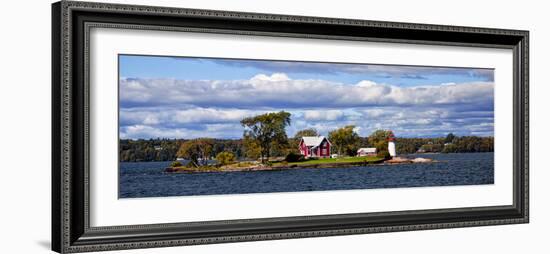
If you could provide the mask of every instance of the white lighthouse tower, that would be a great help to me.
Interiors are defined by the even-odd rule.
[[[395,157],[396,155],[395,142],[394,144],[395,138],[395,137],[392,131],[390,131],[390,133],[388,137],[388,151],[390,155],[390,156]]]

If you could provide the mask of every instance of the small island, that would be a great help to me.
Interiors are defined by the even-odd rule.
[[[322,136],[314,129],[307,129],[300,131],[291,139],[286,137],[285,127],[290,124],[290,113],[282,111],[277,113],[269,113],[244,119],[240,122],[245,128],[243,139],[243,144],[248,158],[259,158],[255,160],[245,160],[236,157],[232,151],[223,151],[217,154],[215,158],[209,159],[208,155],[212,153],[214,144],[213,139],[201,138],[188,141],[182,144],[178,152],[182,161],[175,161],[163,171],[170,173],[232,172],[253,171],[266,171],[300,169],[307,168],[339,168],[363,166],[378,164],[385,164],[392,165],[397,164],[434,162],[426,158],[416,158],[412,159],[396,156],[395,136],[391,130],[376,130],[369,138],[374,147],[367,147],[357,148],[359,137],[355,131],[355,126],[346,126],[330,132],[328,137]],[[281,153],[281,151],[287,154],[283,157],[273,157],[273,153]]]
[[[165,172],[173,173],[174,172],[186,172],[190,173],[205,172],[228,172],[251,171],[287,170],[288,169],[315,168],[329,168],[364,165],[384,163],[384,159],[376,157],[365,158],[357,157],[350,157],[346,158],[339,158],[308,159],[298,162],[276,161],[270,163],[266,165],[256,161],[252,161],[236,162],[225,165],[211,165],[195,167],[179,165],[177,163],[165,169]]]
[[[414,163],[422,163],[435,162],[434,160],[426,158],[420,158],[410,159],[402,157],[394,157],[388,160],[388,159],[377,157],[347,157],[343,158],[333,158],[311,159],[298,162],[276,161],[266,165],[264,165],[256,161],[251,161],[235,162],[225,165],[211,165],[195,167],[191,166],[185,166],[180,163],[174,163],[165,169],[165,172],[170,173],[190,173],[213,172],[231,172],[254,171],[262,171],[285,170],[311,168],[340,168],[362,166],[376,165],[385,164],[390,165]]]

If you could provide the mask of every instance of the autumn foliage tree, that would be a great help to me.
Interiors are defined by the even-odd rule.
[[[243,143],[242,141],[243,146],[244,156],[247,158],[253,159],[257,159],[261,157],[261,149],[258,141],[246,134],[243,137]]]
[[[236,159],[234,154],[230,152],[225,151],[220,153],[216,156],[216,160],[219,165],[227,165],[233,163],[235,160]]]
[[[180,147],[177,153],[178,157],[181,157],[190,160],[190,165],[196,167],[203,165],[207,165],[207,160],[212,151],[213,145],[213,140],[206,138],[198,138],[200,139],[195,139],[184,142]]]

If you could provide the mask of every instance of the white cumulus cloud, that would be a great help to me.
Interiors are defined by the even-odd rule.
[[[121,78],[120,83],[120,114],[121,138],[154,138],[158,137],[179,138],[209,137],[222,138],[240,138],[243,130],[240,122],[243,118],[269,112],[284,110],[292,114],[292,125],[287,128],[290,137],[300,129],[315,128],[324,136],[330,131],[346,125],[355,125],[359,134],[365,136],[377,129],[393,129],[398,136],[431,136],[444,135],[449,132],[461,135],[493,135],[494,82],[452,83],[410,87],[402,87],[365,80],[352,84],[347,84],[323,80],[303,79],[292,79],[284,73],[276,73],[271,75],[259,74],[247,80],[187,80],[165,79],[131,79]]]
[[[490,82],[477,82],[454,84],[410,87],[402,87],[376,83],[371,81],[362,81],[355,84],[346,84],[322,80],[295,80],[282,73],[270,75],[259,74],[248,80],[186,80],[164,79],[120,79],[120,96],[122,105],[186,105],[243,108],[257,107],[282,108],[318,107],[339,108],[373,106],[420,105],[474,104],[491,102],[494,95],[494,84]]]

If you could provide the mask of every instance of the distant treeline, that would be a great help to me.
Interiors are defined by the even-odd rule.
[[[398,138],[396,141],[396,152],[402,154],[424,152],[431,153],[461,153],[484,152],[494,152],[494,138],[492,137],[464,136],[460,137],[450,134],[446,137],[434,138]]]
[[[149,140],[141,139],[135,140],[121,139],[119,143],[120,148],[119,151],[120,155],[119,160],[125,162],[156,161],[172,161],[176,159],[179,148],[187,140],[179,139],[147,139]],[[225,140],[213,139],[212,157],[223,151],[231,151],[238,157],[242,156],[242,140]]]
[[[421,152],[463,153],[476,152],[494,152],[494,137],[461,136],[461,137],[450,134],[445,137],[433,138],[396,138],[396,149],[398,154],[405,154]],[[120,161],[127,162],[152,161],[174,161],[178,156],[178,151],[183,143],[189,140],[179,139],[143,139],[135,140],[121,139],[119,145]],[[235,140],[223,139],[211,139],[212,147],[209,151],[208,157],[212,158],[224,151],[233,153],[238,158],[247,157],[245,146],[242,139]],[[348,150],[348,155],[354,155],[353,151],[361,147],[376,147],[380,150],[386,147],[388,143],[377,141],[371,137],[358,137],[358,142],[352,145]],[[274,147],[271,156],[284,156],[290,152],[298,153],[297,146],[299,137],[289,138],[289,143],[287,148],[280,148]]]

